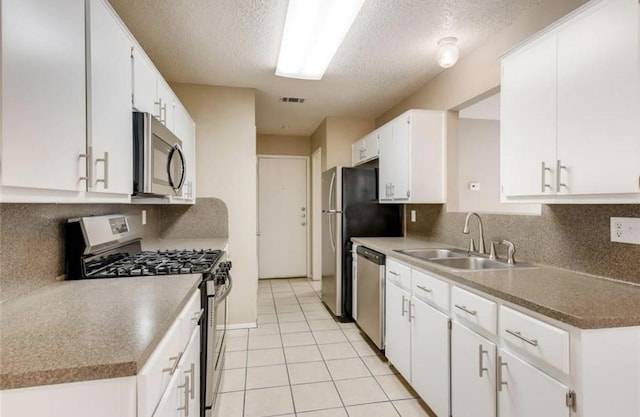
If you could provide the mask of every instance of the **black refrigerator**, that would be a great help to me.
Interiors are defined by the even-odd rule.
[[[351,237],[397,237],[403,235],[402,204],[378,204],[378,168],[347,168],[337,167],[326,171],[322,175],[322,301],[336,317],[347,322],[352,319],[352,268]]]

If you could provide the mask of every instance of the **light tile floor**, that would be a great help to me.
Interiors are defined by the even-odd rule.
[[[228,331],[225,367],[222,374],[221,387],[213,417],[430,417],[424,405],[380,353],[367,342],[354,323],[337,323],[319,300],[319,283],[301,279],[260,280],[258,292],[258,327],[254,329]]]

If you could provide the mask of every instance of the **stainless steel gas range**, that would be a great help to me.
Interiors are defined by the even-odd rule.
[[[226,343],[227,309],[226,299],[233,286],[230,271],[233,265],[227,260],[225,251],[208,249],[190,250],[142,251],[142,223],[141,216],[131,215],[107,215],[69,219],[65,227],[65,267],[66,279],[94,279],[181,274],[202,274],[202,280],[199,286],[201,293],[201,305],[204,310],[201,322],[201,416],[210,415],[214,406],[224,360]]]

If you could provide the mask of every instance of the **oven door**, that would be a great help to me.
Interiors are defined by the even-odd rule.
[[[182,142],[168,129],[159,121],[149,113],[134,112],[134,156],[135,160],[134,175],[134,194],[172,195],[181,196],[183,187],[186,177],[186,160],[182,148]]]
[[[220,387],[220,380],[225,358],[226,338],[225,338],[227,318],[227,296],[231,289],[231,278],[229,276],[225,285],[221,286],[216,286],[214,297],[208,297],[208,303],[209,313],[207,319],[206,358],[204,362],[206,367],[204,371],[206,374],[204,404],[206,417],[211,415]]]

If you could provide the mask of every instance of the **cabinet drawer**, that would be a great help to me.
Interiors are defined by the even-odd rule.
[[[182,311],[179,316],[180,324],[181,340],[185,343],[180,347],[182,351],[188,341],[194,328],[198,326],[200,316],[205,312],[201,307],[201,294],[199,290],[196,290]]]
[[[400,287],[409,291],[411,290],[411,269],[407,266],[399,263],[390,258],[386,258],[386,279],[392,282]]]
[[[497,322],[497,304],[485,298],[457,287],[453,287],[451,297],[451,308],[457,318],[461,318],[482,328],[491,333],[496,334]]]
[[[412,291],[414,296],[419,299],[432,304],[446,311],[449,311],[449,287],[448,283],[417,270],[412,270]]]
[[[566,331],[514,310],[508,307],[501,306],[500,311],[500,337],[507,342],[546,362],[564,372],[569,374],[569,333]]]

